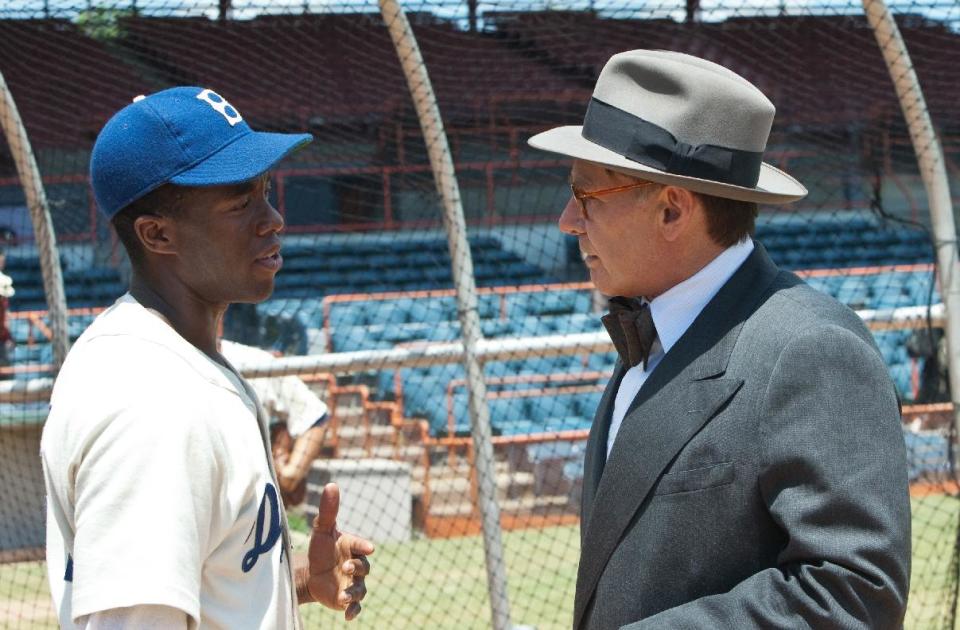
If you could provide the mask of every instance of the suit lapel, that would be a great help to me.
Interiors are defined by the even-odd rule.
[[[620,379],[607,388],[591,432],[587,455],[592,460],[585,464],[581,559],[576,588],[574,628],[579,627],[603,570],[621,538],[664,470],[686,444],[736,392],[743,383],[740,379],[718,378],[725,372],[732,351],[744,322],[755,309],[757,302],[773,281],[778,271],[758,243],[753,253],[717,294],[652,373],[635,398],[623,421],[608,462],[598,466],[596,460],[604,456],[610,412]],[[587,474],[594,485],[589,491]]]
[[[608,439],[610,422],[617,390],[620,382],[626,370],[622,362],[618,360],[613,373],[606,387],[596,412],[591,428],[585,452],[584,473],[582,488],[581,511],[581,524],[584,525],[589,522],[598,485],[602,476],[606,460],[606,446]],[[585,530],[582,526],[581,533]]]

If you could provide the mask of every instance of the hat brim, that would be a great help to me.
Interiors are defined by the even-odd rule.
[[[766,163],[762,163],[758,184],[754,189],[692,177],[672,174],[641,164],[583,138],[581,134],[582,126],[562,126],[536,135],[528,140],[528,144],[535,148],[599,164],[628,175],[667,185],[675,185],[703,194],[744,201],[771,204],[782,204],[797,201],[807,195],[807,190],[802,184],[782,171]]]
[[[168,181],[174,184],[185,186],[212,186],[238,184],[252,179],[268,171],[289,154],[312,141],[313,137],[309,134],[290,134],[259,132],[251,132],[238,138],[196,164],[182,171]]]

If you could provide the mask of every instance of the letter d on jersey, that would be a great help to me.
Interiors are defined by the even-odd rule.
[[[281,536],[282,530],[280,508],[277,492],[273,484],[267,483],[265,487],[264,495],[261,501],[255,527],[253,546],[244,556],[242,562],[242,569],[245,573],[250,571],[256,564],[260,556],[270,551]],[[265,524],[267,528],[265,533]]]
[[[239,112],[224,98],[215,92],[209,89],[205,89],[198,94],[196,98],[207,103],[216,111],[221,114],[230,125],[234,126],[243,120]]]

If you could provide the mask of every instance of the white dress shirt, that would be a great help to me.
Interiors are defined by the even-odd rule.
[[[627,370],[623,376],[616,394],[607,443],[608,458],[623,420],[631,404],[648,378],[664,357],[682,336],[710,301],[743,263],[754,249],[753,240],[748,238],[726,249],[698,272],[649,302],[652,317],[658,336],[653,344],[645,370],[642,363]]]

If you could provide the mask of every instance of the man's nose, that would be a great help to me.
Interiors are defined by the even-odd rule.
[[[576,199],[571,195],[561,214],[558,224],[560,230],[566,234],[577,235],[584,233],[583,217]]]
[[[271,232],[278,233],[282,230],[285,224],[283,216],[266,198],[263,202],[265,209],[265,213],[262,220],[258,225],[257,233],[263,235]]]

